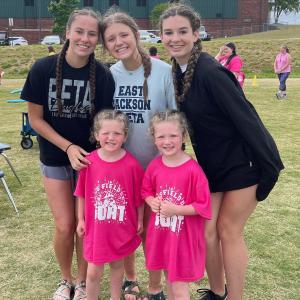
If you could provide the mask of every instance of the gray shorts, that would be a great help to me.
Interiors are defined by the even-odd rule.
[[[76,172],[74,171],[70,165],[64,166],[47,166],[40,162],[40,167],[42,175],[48,178],[60,180],[73,180],[75,176]]]

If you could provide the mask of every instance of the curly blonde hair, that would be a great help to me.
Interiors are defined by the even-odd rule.
[[[90,139],[91,143],[96,142],[95,135],[101,129],[102,123],[105,120],[115,120],[123,124],[125,126],[123,127],[125,136],[129,135],[128,134],[129,128],[129,120],[126,114],[120,111],[109,109],[104,109],[99,112],[94,116],[93,125],[91,129]]]

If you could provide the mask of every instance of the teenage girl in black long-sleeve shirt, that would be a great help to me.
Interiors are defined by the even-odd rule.
[[[208,177],[212,197],[213,219],[207,222],[206,230],[207,250],[206,266],[211,290],[203,290],[201,299],[225,299],[227,292],[224,288],[224,270],[228,289],[228,300],[238,300],[242,299],[245,276],[248,258],[247,251],[243,236],[244,227],[249,217],[255,209],[257,202],[265,199],[275,184],[283,167],[277,148],[272,138],[262,123],[254,108],[246,99],[234,75],[222,66],[211,56],[201,51],[201,44],[198,31],[200,24],[200,18],[191,8],[183,5],[175,5],[167,9],[161,16],[161,23],[162,43],[173,58],[173,77],[177,101],[180,108],[186,115],[191,127],[191,138],[197,159]]]

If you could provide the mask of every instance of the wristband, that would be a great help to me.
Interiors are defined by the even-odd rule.
[[[75,144],[71,143],[67,146],[67,147],[65,151],[67,154],[68,149],[73,145]]]

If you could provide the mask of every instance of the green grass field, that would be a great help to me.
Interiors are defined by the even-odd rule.
[[[242,58],[244,62],[244,70],[248,78],[252,78],[255,75],[260,78],[274,78],[273,65],[275,57],[278,52],[280,45],[285,44],[289,46],[293,61],[293,70],[290,77],[300,77],[300,26],[295,25],[283,27],[279,30],[275,30],[259,33],[224,39],[215,39],[203,42],[203,50],[214,56],[217,54],[219,48],[226,42],[231,41],[236,43],[238,53]],[[36,59],[48,55],[47,47],[40,45],[28,45],[30,46],[10,47],[0,47],[0,66],[6,71],[5,78],[24,78],[28,72],[32,64]],[[103,61],[113,61],[113,59],[106,54],[103,53],[102,49],[99,45],[96,52],[96,57]],[[169,61],[169,58],[161,44],[156,44],[160,55],[163,60]],[[145,50],[154,45],[146,43],[144,46]],[[56,51],[60,50],[61,46],[55,46]]]
[[[288,100],[279,102],[274,96],[277,86],[277,81],[272,79],[262,79],[257,81],[258,86],[253,87],[251,80],[246,81],[245,90],[247,96],[255,106],[266,125],[273,135],[279,147],[285,166],[278,183],[268,199],[258,205],[246,228],[246,238],[250,254],[250,259],[245,294],[245,300],[259,299],[263,300],[276,299],[280,300],[289,299],[299,299],[300,289],[299,283],[300,271],[299,261],[300,247],[299,214],[300,206],[299,202],[300,156],[299,118],[300,102],[300,79],[288,79]],[[14,88],[22,86],[23,80],[4,80],[3,84],[0,89],[0,141],[10,144],[13,149],[6,151],[24,184],[20,186],[2,156],[0,162],[0,166],[6,174],[6,179],[13,194],[20,212],[18,219],[1,185],[0,187],[0,299],[17,300],[50,299],[56,283],[59,278],[59,273],[52,247],[52,237],[53,225],[47,204],[39,172],[38,153],[38,146],[34,137],[34,146],[29,150],[24,150],[20,147],[21,113],[26,110],[26,105],[22,103],[7,103],[5,99],[13,99],[19,97],[8,92]],[[138,274],[142,287],[146,288],[147,274],[144,269],[144,263],[142,251],[138,250]],[[205,278],[201,283],[191,285],[192,299],[197,299],[196,288],[206,286],[207,282]],[[107,273],[103,284],[104,294],[103,299],[108,299]]]

